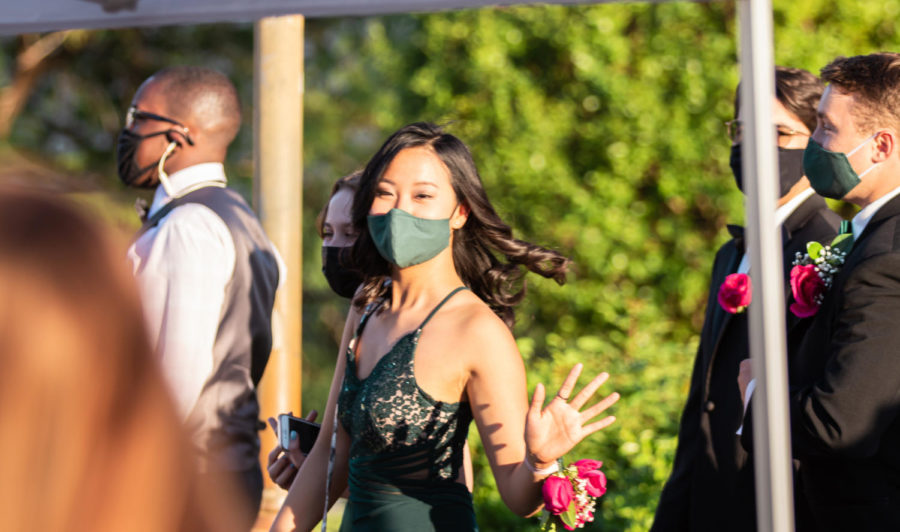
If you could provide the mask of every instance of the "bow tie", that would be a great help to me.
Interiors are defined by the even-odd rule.
[[[148,202],[143,198],[138,198],[136,199],[134,207],[142,223],[144,223],[147,221],[149,208]]]
[[[734,240],[735,244],[739,253],[743,254],[745,250],[744,230],[743,226],[727,224],[727,230]]]

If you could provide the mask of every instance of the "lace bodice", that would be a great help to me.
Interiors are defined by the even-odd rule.
[[[369,318],[377,307],[367,310],[347,351],[347,366],[338,401],[340,423],[351,437],[350,457],[351,465],[365,463],[367,468],[377,470],[378,475],[388,481],[403,479],[438,480],[456,480],[462,463],[462,452],[472,415],[468,402],[447,403],[435,400],[416,383],[414,371],[415,349],[423,328],[438,309],[463,287],[453,291],[435,308],[417,329],[402,337],[377,363],[367,378],[358,379],[354,348]]]

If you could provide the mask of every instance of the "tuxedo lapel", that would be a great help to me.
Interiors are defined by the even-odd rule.
[[[715,278],[717,282],[711,289],[717,291],[728,275],[736,272],[739,266],[745,250],[744,235],[744,228],[736,225],[728,225],[727,229],[732,237],[731,255],[727,260],[722,262],[725,266],[724,270],[716,273]],[[722,334],[733,315],[722,308],[718,301],[716,292],[714,299],[714,307],[716,311],[713,331],[714,335],[713,354],[717,350]]]
[[[863,243],[875,230],[879,226],[887,220],[895,216],[900,215],[900,196],[896,196],[881,207],[869,222],[863,231],[855,241],[852,250],[858,247],[864,247]]]
[[[854,242],[846,258],[843,266],[834,278],[833,284],[828,293],[839,293],[847,276],[863,258],[867,256],[866,251],[870,243],[870,237],[878,227],[893,217],[900,215],[900,196],[897,196],[881,207],[876,213],[859,236]],[[826,294],[825,304],[831,299]]]
[[[745,231],[742,226],[729,224],[727,226],[727,230],[732,237],[736,249],[739,256],[743,255],[745,248]]]
[[[734,315],[725,311],[719,303],[717,297],[717,293],[710,294],[709,303],[713,307],[707,318],[712,320],[712,326],[710,332],[711,348],[705,362],[704,372],[708,379],[710,369],[717,353],[723,334]],[[717,291],[728,275],[736,272],[744,252],[743,228],[735,225],[729,225],[728,230],[733,239],[729,251],[730,256],[722,262],[724,268],[715,272],[713,277],[715,281],[711,287],[711,291]]]
[[[819,211],[828,208],[826,203],[823,198],[817,195],[813,195],[798,206],[790,216],[786,219],[782,225],[782,234],[787,241],[792,238],[795,233],[803,229],[811,218]]]
[[[792,292],[790,287],[789,276],[797,252],[804,253],[807,243],[815,238],[808,235],[804,229],[811,218],[821,210],[828,208],[824,200],[819,195],[814,195],[805,201],[783,222],[782,229],[783,269],[785,276],[785,302],[786,308],[792,301]],[[788,328],[792,327],[798,320],[792,320],[793,314],[788,313]]]

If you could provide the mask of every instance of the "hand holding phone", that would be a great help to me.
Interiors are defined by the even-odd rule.
[[[278,418],[278,439],[281,446],[284,450],[288,449],[292,440],[292,434],[296,434],[295,438],[299,440],[299,444],[300,450],[303,455],[307,455],[312,448],[318,435],[320,428],[320,424],[287,414],[280,414]]]
[[[276,439],[275,445],[269,453],[267,460],[267,472],[271,480],[277,485],[286,490],[289,489],[298,471],[305,459],[305,455],[299,452],[299,441],[291,447],[282,448],[278,419],[269,416],[268,422],[272,429]],[[305,419],[311,422],[317,418],[318,414],[317,410],[311,410]],[[287,413],[292,415],[292,411]],[[288,431],[288,439],[290,434]]]

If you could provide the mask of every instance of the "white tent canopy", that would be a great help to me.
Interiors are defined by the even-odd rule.
[[[580,0],[523,0],[512,2],[493,2],[481,0],[92,0],[40,0],[29,2],[13,0],[6,0],[0,12],[0,34],[16,34],[77,28],[90,29],[226,22],[249,22],[263,17],[290,14],[302,14],[306,17],[359,16],[394,13],[431,11],[478,7],[488,5],[511,4],[559,3],[576,4]]]
[[[747,230],[754,284],[754,304],[749,307],[750,345],[757,385],[754,401],[754,442],[758,530],[793,531],[789,427],[787,415],[787,388],[784,321],[784,302],[780,238],[774,221],[777,166],[774,132],[771,126],[771,107],[774,94],[774,74],[771,0],[737,0],[739,9],[741,63],[741,103],[747,131],[743,141]],[[301,14],[307,17],[360,16],[408,12],[419,12],[517,4],[567,4],[615,2],[621,0],[510,0],[501,2],[485,0],[40,0],[29,2],[5,0],[0,16],[0,34],[17,34],[81,28],[89,29],[225,22],[246,22],[279,15]],[[261,108],[275,93],[302,100],[302,74],[299,91],[294,78],[276,82],[274,74],[269,85],[290,85],[284,93],[264,92],[260,98]],[[274,226],[276,232],[297,233],[298,223],[279,220]],[[286,195],[275,189],[272,197],[288,202],[299,199],[299,186]],[[269,74],[260,63],[267,63],[272,57],[260,51],[257,43],[257,68],[264,77]],[[278,144],[277,139],[291,138],[264,127],[256,127],[272,140],[267,145]],[[278,147],[279,153],[297,156],[296,145]],[[300,202],[296,201],[273,211],[300,210]],[[290,50],[294,53],[303,46],[301,37]],[[276,200],[260,207],[264,214]],[[294,135],[299,138],[299,125],[295,124]],[[300,119],[303,109],[294,114]]]

